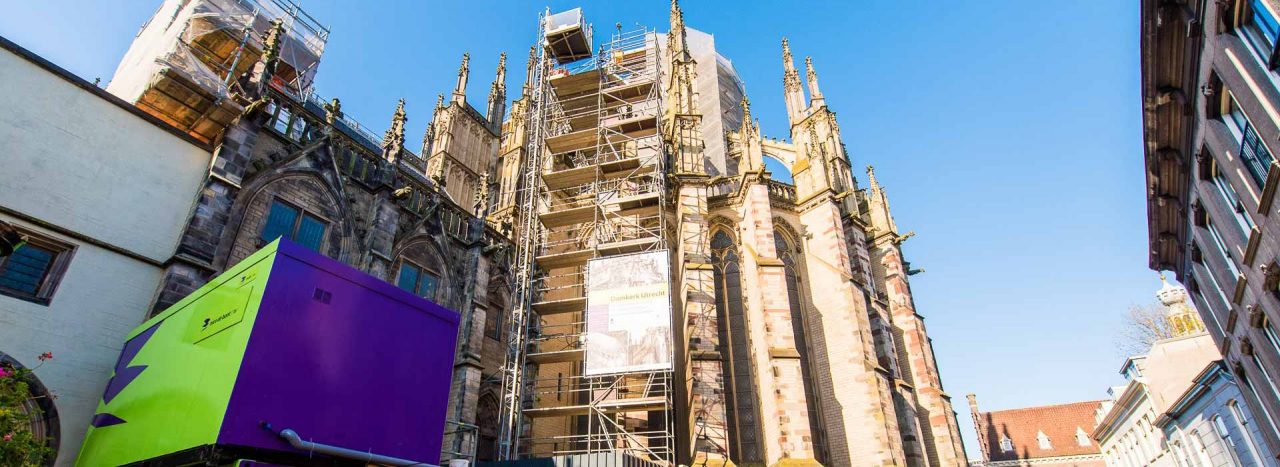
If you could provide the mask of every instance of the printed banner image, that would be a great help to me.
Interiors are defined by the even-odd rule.
[[[672,369],[672,342],[670,320],[669,261],[666,250],[592,260],[588,266],[586,356],[584,373],[589,376],[638,371]]]

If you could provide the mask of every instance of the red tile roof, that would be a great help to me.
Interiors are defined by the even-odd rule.
[[[983,449],[991,461],[1050,458],[1054,457],[1096,454],[1100,452],[1099,447],[1094,439],[1088,438],[1089,446],[1080,446],[1076,432],[1082,429],[1086,437],[1096,428],[1095,413],[1102,401],[1088,401],[1065,404],[1033,407],[978,413],[974,416]],[[1041,431],[1050,439],[1051,449],[1040,449],[1038,435]],[[1001,449],[1001,440],[1006,437],[1012,441],[1013,450],[1008,452]]]

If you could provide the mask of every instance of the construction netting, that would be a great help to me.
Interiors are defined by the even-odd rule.
[[[116,71],[108,90],[133,103],[162,77],[182,79],[216,99],[227,98],[232,85],[253,67],[262,52],[264,40],[273,20],[282,20],[286,34],[280,48],[281,64],[277,71],[278,86],[302,97],[310,89],[328,36],[328,30],[288,0],[166,0],[150,21],[142,29]]]

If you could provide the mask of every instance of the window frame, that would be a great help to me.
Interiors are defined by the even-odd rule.
[[[1255,54],[1268,70],[1274,70],[1280,66],[1280,51],[1277,47],[1280,42],[1280,18],[1267,4],[1265,0],[1243,0],[1238,3],[1236,26],[1236,31],[1248,48]],[[1260,17],[1267,17],[1276,27],[1272,32],[1273,38],[1268,37],[1262,25],[1256,20]],[[1259,5],[1265,10],[1261,12],[1256,11]]]
[[[51,252],[52,256],[39,281],[36,292],[32,294],[17,290],[0,287],[0,295],[6,296],[44,306],[49,306],[58,288],[68,269],[77,247],[76,245],[24,227],[17,224],[9,223],[21,235],[25,243],[18,251],[29,246],[34,246]],[[0,258],[0,273],[4,270],[12,255]]]
[[[266,215],[263,219],[258,236],[261,247],[277,239],[264,239],[264,233],[270,222],[271,212],[277,203],[287,208],[297,211],[297,215],[293,220],[288,235],[282,235],[276,238],[285,238],[296,243],[296,238],[303,220],[309,217],[314,219],[322,225],[320,240],[314,251],[321,252],[325,249],[329,228],[333,223],[330,219],[292,203],[279,196],[273,196],[267,206]]]
[[[402,257],[396,269],[396,278],[394,283],[396,287],[405,290],[399,285],[406,265],[415,268],[417,271],[413,290],[406,290],[410,293],[438,304],[440,302],[442,275],[435,269],[426,267],[419,263]],[[433,276],[436,280],[433,292],[432,297],[421,296],[418,292],[422,283],[422,275],[424,272]]]
[[[1215,225],[1214,221],[1210,220],[1205,227],[1209,234],[1211,241],[1214,245],[1221,255],[1232,275],[1233,279],[1237,278],[1241,275],[1241,270],[1230,253],[1230,247]]]
[[[1276,162],[1275,154],[1258,132],[1252,120],[1242,107],[1229,89],[1224,89],[1223,96],[1220,106],[1220,119],[1228,129],[1238,144],[1239,160],[1260,190],[1265,186],[1270,166]],[[1254,140],[1266,153],[1270,160],[1259,174],[1254,169],[1255,165],[1246,156],[1246,142],[1251,133]],[[1253,159],[1257,160],[1256,154],[1257,150],[1253,150],[1254,155]],[[1242,120],[1243,124],[1236,117],[1237,113]],[[1239,112],[1231,112],[1233,108]]]
[[[1239,193],[1230,183],[1230,181],[1219,167],[1215,160],[1212,170],[1212,178],[1211,182],[1215,185],[1224,202],[1234,215],[1236,223],[1240,230],[1243,236],[1247,241],[1256,225],[1250,216]]]

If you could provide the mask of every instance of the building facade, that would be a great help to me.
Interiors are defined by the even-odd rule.
[[[1125,385],[1110,389],[1111,400],[1105,401],[1097,411],[1098,426],[1094,433],[1110,466],[1269,465],[1269,451],[1258,442],[1262,439],[1248,410],[1239,405],[1241,394],[1233,379],[1221,373],[1222,363],[1221,355],[1189,300],[1187,290],[1165,282],[1156,295],[1165,307],[1164,318],[1169,331],[1165,337],[1154,342],[1147,353],[1127,359],[1121,370],[1127,381]]]
[[[466,99],[470,57],[463,55],[454,90],[438,98],[420,149],[407,147],[407,103],[398,103],[381,138],[342,114],[341,101],[321,99],[310,90],[329,32],[288,0],[166,0],[138,34],[106,90],[87,93],[109,105],[58,118],[77,119],[123,111],[147,125],[112,169],[124,171],[143,154],[148,164],[123,179],[164,192],[114,190],[139,212],[104,206],[92,189],[71,198],[50,193],[54,210],[4,204],[4,217],[47,248],[74,248],[75,258],[66,269],[52,305],[84,305],[72,294],[90,294],[120,313],[104,314],[99,348],[38,348],[57,330],[76,338],[93,327],[83,320],[63,328],[42,320],[23,321],[7,353],[20,360],[47,350],[99,373],[72,392],[51,364],[38,374],[60,397],[57,409],[70,433],[89,423],[66,415],[92,412],[124,333],[277,237],[289,239],[459,312],[462,318],[444,446],[445,459],[487,460],[613,451],[665,464],[966,466],[949,394],[944,391],[922,317],[915,309],[901,244],[913,234],[898,232],[885,192],[868,166],[865,189],[855,179],[834,112],[827,106],[810,59],[802,79],[784,39],[784,91],[790,126],[787,140],[763,137],[730,60],[716,52],[714,36],[686,28],[681,10],[672,3],[670,31],[613,36],[599,54],[580,23],[553,24],[547,15],[539,27],[563,40],[534,45],[520,97],[507,106],[504,54],[482,112]],[[641,252],[666,252],[670,367],[646,373],[587,375],[584,346],[588,262]],[[65,189],[85,183],[32,158],[27,168],[55,178],[43,186]],[[114,278],[75,276],[100,247],[117,268],[92,270]],[[49,114],[50,103],[7,96],[26,118]],[[128,297],[104,302],[96,290],[129,280]],[[45,158],[48,136],[23,135],[27,152]],[[781,182],[763,167],[766,156],[783,164],[795,182]],[[82,166],[85,148],[68,148],[57,168]],[[67,436],[59,462],[72,463],[75,441]],[[119,128],[107,128],[93,138],[119,137]],[[115,217],[97,224],[78,224],[106,213]],[[13,187],[42,182],[31,175]],[[136,225],[159,226],[142,235]]]
[[[1275,195],[1280,176],[1274,156],[1280,136],[1280,85],[1280,74],[1276,72],[1277,3],[1269,0],[1237,0],[1229,1],[1172,3],[1144,0],[1141,5],[1142,98],[1151,268],[1172,271],[1187,288],[1228,368],[1241,387],[1243,406],[1259,416],[1263,442],[1273,454],[1280,448],[1280,341],[1273,323],[1280,318],[1279,268],[1280,238],[1276,236]]]
[[[27,243],[0,258],[0,364],[36,369],[31,405],[18,408],[32,416],[32,433],[56,449],[58,466],[72,464],[128,332],[143,320],[183,230],[172,220],[186,217],[192,210],[195,190],[210,163],[209,147],[83,80],[0,37],[0,138],[5,146],[0,179],[0,230],[14,229]],[[49,351],[53,360],[38,358]]]
[[[976,395],[970,394],[968,400],[977,435],[977,443],[982,455],[981,465],[987,467],[1012,467],[1035,466],[1066,467],[1100,467],[1108,465],[1100,453],[1098,444],[1090,436],[1096,425],[1094,417],[1102,401],[1090,401],[983,412],[979,410]]]

